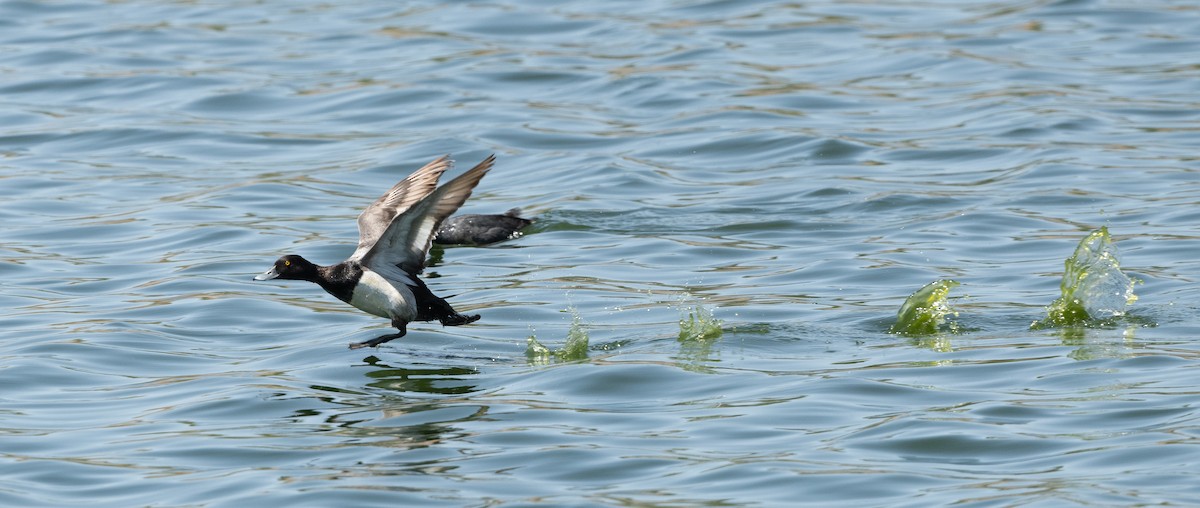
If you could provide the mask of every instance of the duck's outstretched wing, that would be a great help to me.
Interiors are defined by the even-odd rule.
[[[424,197],[394,218],[372,247],[359,259],[363,264],[375,271],[385,274],[398,267],[408,274],[418,274],[423,269],[427,252],[430,247],[434,233],[442,221],[459,209],[485,174],[493,167],[495,156],[491,155],[470,170],[446,183]]]
[[[422,167],[394,186],[364,210],[357,218],[360,239],[356,250],[350,258],[359,260],[370,250],[395,218],[436,189],[438,180],[442,173],[452,167],[453,162],[447,154]]]

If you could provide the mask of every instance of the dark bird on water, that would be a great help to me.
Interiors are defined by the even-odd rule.
[[[315,283],[334,296],[365,312],[388,319],[399,332],[385,335],[363,342],[349,344],[351,349],[374,347],[405,335],[407,324],[413,321],[440,321],[443,326],[457,326],[477,321],[481,316],[459,314],[445,300],[434,295],[418,276],[424,268],[427,253],[439,225],[462,205],[482,178],[494,166],[494,154],[468,171],[439,187],[438,178],[453,165],[446,155],[426,165],[398,183],[361,213],[357,219],[360,238],[356,251],[346,261],[328,266],[319,266],[298,255],[286,255],[278,259],[270,270],[253,278],[257,280],[282,279],[303,280]]]
[[[448,245],[483,245],[495,243],[515,238],[522,235],[520,230],[532,224],[532,220],[520,217],[521,212],[520,208],[512,208],[502,215],[466,214],[452,217],[445,221],[438,230],[433,242],[437,244]]]

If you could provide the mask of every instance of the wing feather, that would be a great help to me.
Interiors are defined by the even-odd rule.
[[[454,164],[448,154],[425,165],[395,185],[360,213],[357,220],[360,236],[357,248],[351,259],[361,259],[386,230],[394,218],[431,193],[436,189],[439,177]]]
[[[495,156],[491,155],[470,170],[455,178],[428,194],[395,217],[371,248],[361,258],[362,263],[371,269],[381,273],[386,273],[398,267],[408,274],[418,274],[424,267],[425,259],[434,234],[442,221],[459,209],[485,174],[493,167]]]

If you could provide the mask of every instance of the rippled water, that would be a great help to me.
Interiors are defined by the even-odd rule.
[[[166,2],[0,2],[0,304],[0,504],[16,506],[261,506],[708,505],[1079,505],[1186,504],[1200,498],[1197,253],[1200,247],[1199,9],[1184,1],[810,2]],[[387,323],[343,305],[311,284],[250,281],[283,252],[333,264],[354,250],[357,211],[410,171],[446,152],[467,165],[494,151],[500,162],[462,211],[495,214],[519,205],[540,220],[527,236],[495,247],[439,249],[426,276],[432,289],[483,320],[469,326],[413,325],[408,336],[375,351],[348,351],[345,344],[387,332]],[[1143,280],[1129,321],[1093,328],[1028,330],[1057,294],[1064,261],[1084,234],[1107,225],[1132,276]],[[953,278],[961,334],[911,338],[886,333],[904,297],[937,278]],[[554,349],[582,330],[592,346],[585,361],[536,361],[524,354],[529,336]],[[720,337],[681,341],[680,318],[692,311],[724,322]]]

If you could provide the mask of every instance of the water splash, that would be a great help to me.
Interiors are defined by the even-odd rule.
[[[551,360],[564,361],[575,361],[588,359],[589,339],[586,328],[582,322],[578,311],[573,307],[568,307],[567,311],[572,314],[572,322],[568,331],[566,341],[563,347],[559,349],[552,349],[540,343],[532,333],[527,339],[526,355],[532,364],[548,364]]]
[[[682,314],[683,308],[681,308],[681,316],[679,322],[680,329],[678,337],[679,342],[702,341],[710,341],[719,338],[723,333],[722,328],[723,322],[715,317],[711,310],[702,305],[698,304],[687,310],[686,318]]]
[[[1132,289],[1136,281],[1121,272],[1117,249],[1105,226],[1087,236],[1080,242],[1072,256],[1065,261],[1065,270],[1061,283],[1061,296],[1047,307],[1047,318],[1031,323],[1032,329],[1085,324],[1124,316],[1127,309],[1137,298]]]
[[[947,296],[951,288],[960,285],[957,281],[946,279],[942,279],[930,283],[910,295],[902,305],[898,312],[896,322],[890,327],[889,332],[909,336],[931,335],[938,333],[946,323],[947,315],[957,316],[957,312],[948,305]],[[950,322],[949,327],[951,332],[958,331],[957,323]]]

